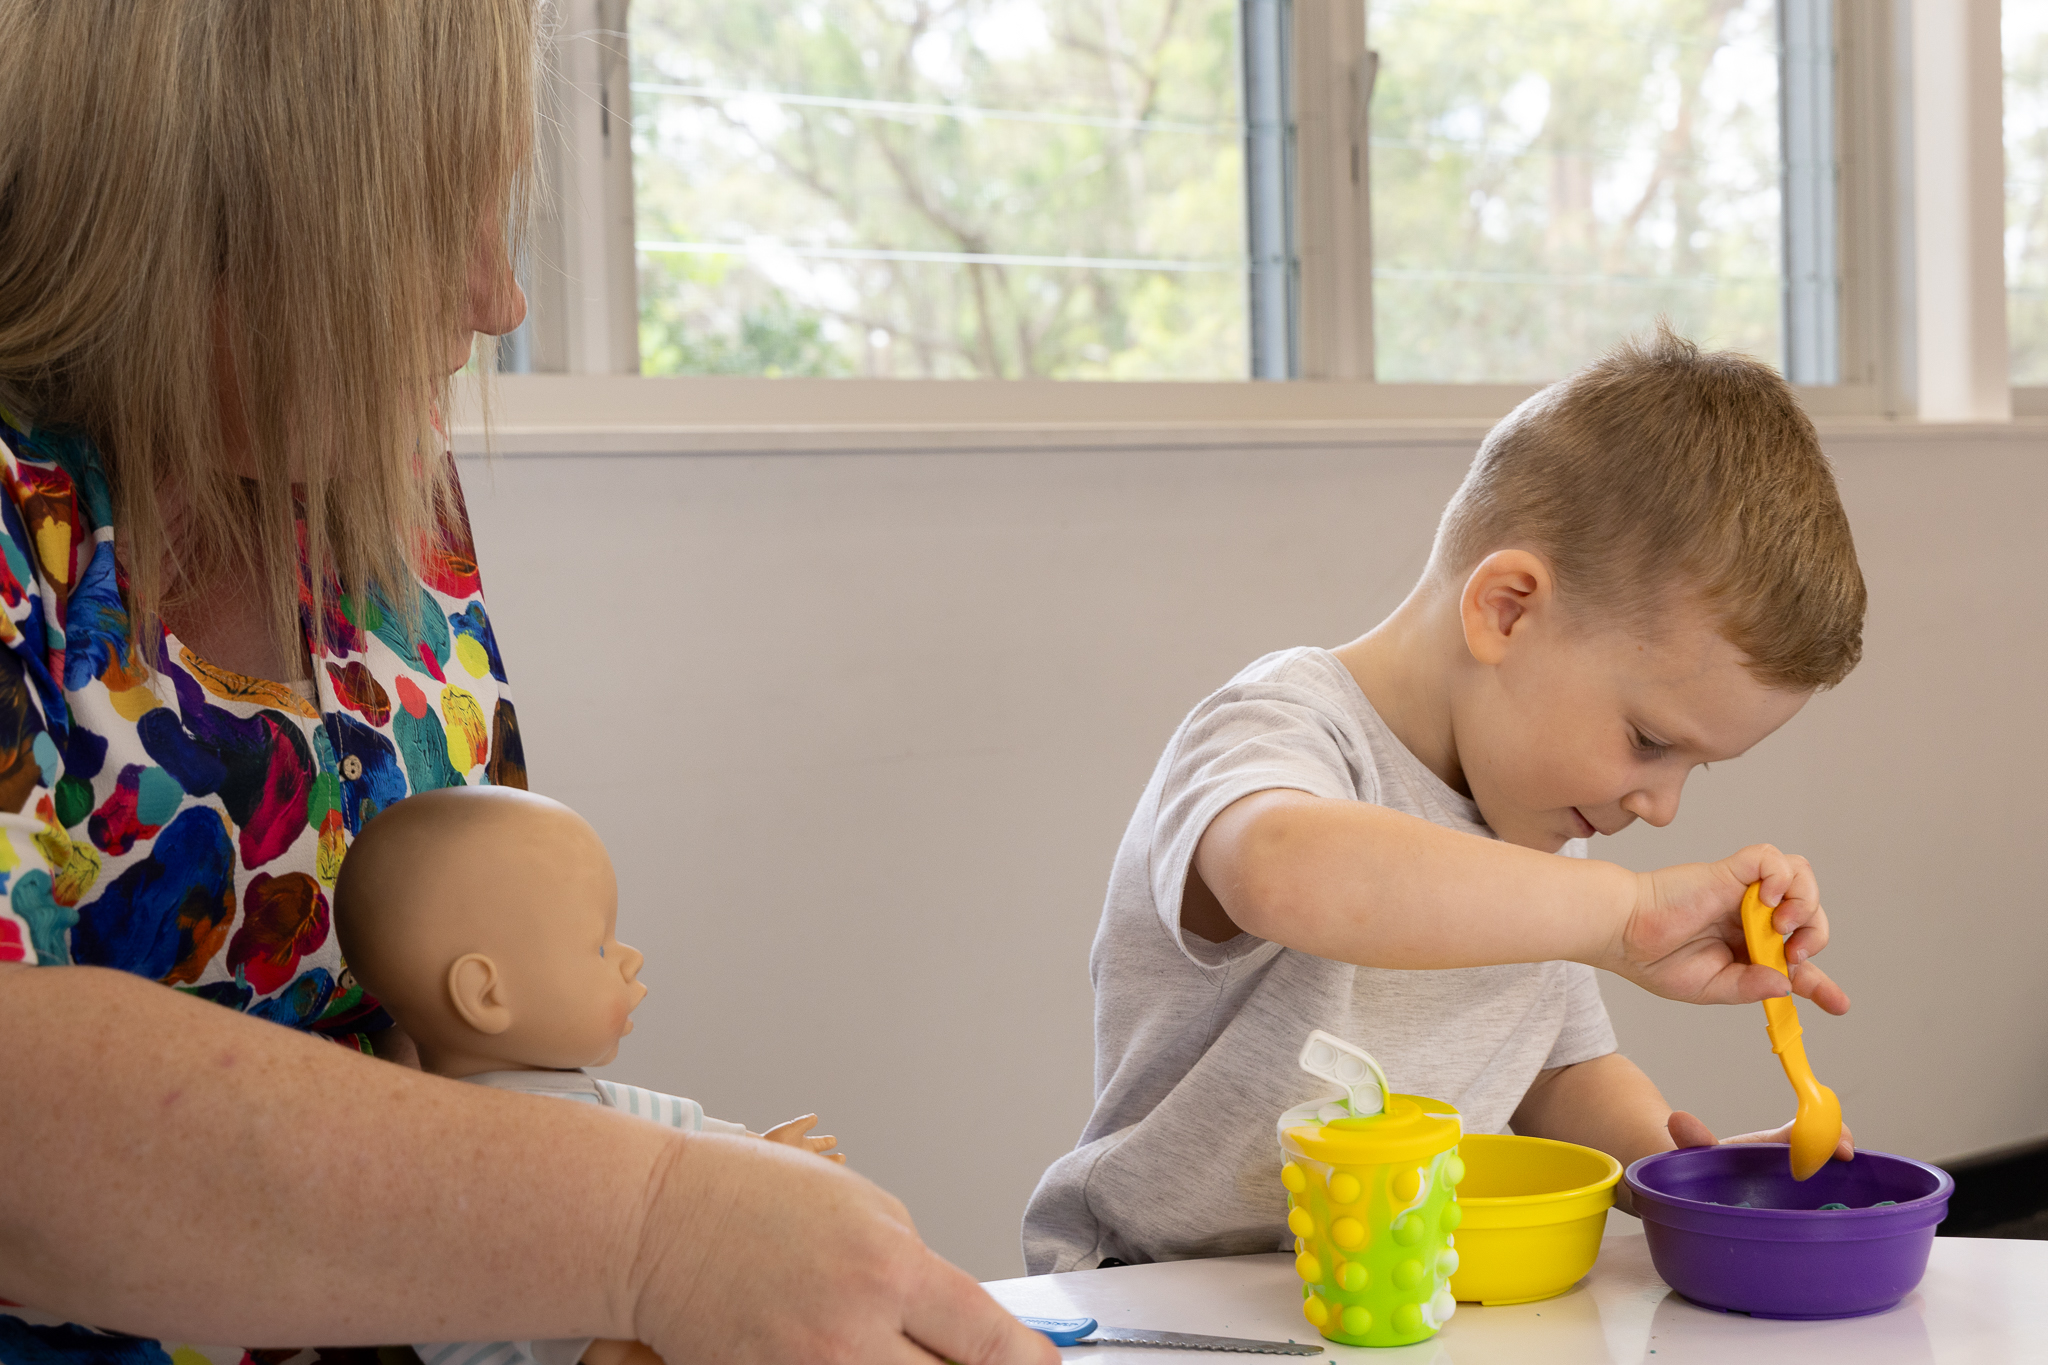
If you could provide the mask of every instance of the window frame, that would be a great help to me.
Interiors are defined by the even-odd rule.
[[[1290,440],[1381,421],[1446,431],[1497,420],[1539,385],[1380,384],[1371,375],[1369,232],[1361,114],[1372,76],[1361,0],[1292,0],[1298,180],[1295,190],[1300,256],[1315,295],[1338,295],[1340,303],[1302,321],[1294,378],[1167,382],[846,378],[822,380],[637,375],[637,347],[600,341],[637,328],[638,296],[633,261],[630,144],[616,110],[628,107],[625,37],[630,0],[561,0],[562,27],[552,59],[556,134],[544,149],[549,194],[528,255],[537,279],[529,353],[555,373],[494,375],[498,430],[526,445],[558,433],[604,431],[613,448],[711,448],[736,440],[844,430],[855,443],[888,433],[1030,431],[1047,440],[1152,428],[1257,430]],[[1995,175],[2002,231],[2003,191],[1997,0],[1820,0],[1833,7],[1840,383],[1796,387],[1809,414],[1822,419],[1989,421],[2048,414],[2048,388],[2013,389],[2003,353],[2003,258],[1996,232],[1986,259],[1981,221],[1914,197],[1913,187],[1959,164],[1981,210],[1983,176]],[[1981,374],[1987,324],[1928,298],[1929,277],[1954,264],[1940,254],[1978,243],[1962,273],[1981,298],[1992,274],[1999,299],[1997,383]],[[1934,340],[1954,349],[1960,325],[1975,403],[1916,413],[1916,386]],[[1944,97],[1976,89],[1969,116],[1944,116]],[[1360,154],[1357,187],[1329,183],[1350,159],[1354,138]],[[1346,258],[1364,266],[1345,275],[1315,274]],[[456,421],[469,445],[480,431],[472,414]],[[1988,85],[1995,105],[1987,131],[1981,94]]]

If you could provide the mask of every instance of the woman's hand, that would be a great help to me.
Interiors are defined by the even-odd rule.
[[[1791,1121],[1775,1129],[1742,1134],[1723,1140],[1717,1138],[1700,1119],[1685,1111],[1674,1111],[1666,1123],[1673,1143],[1679,1148],[1711,1146],[1721,1143],[1790,1143]],[[1850,1130],[1844,1125],[1833,1159],[1843,1161],[1854,1160],[1854,1145]]]
[[[968,1365],[1054,1365],[1059,1355],[1046,1338],[1022,1326],[971,1279],[924,1246],[902,1204],[864,1178],[777,1142],[702,1135],[676,1144],[654,1177],[641,1237],[634,1334],[668,1361],[715,1360],[731,1365],[839,1364],[928,1365],[936,1358]]]

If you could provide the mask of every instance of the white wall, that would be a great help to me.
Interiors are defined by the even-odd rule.
[[[1188,706],[1264,650],[1349,639],[1393,607],[1421,565],[1435,517],[1470,456],[1471,440],[1216,450],[1136,447],[865,454],[530,457],[464,464],[490,604],[512,673],[534,786],[583,810],[605,835],[621,873],[621,934],[647,950],[651,996],[613,1074],[701,1098],[710,1112],[760,1125],[815,1107],[864,1171],[904,1197],[934,1246],[983,1278],[1019,1273],[1017,1218],[1042,1166],[1070,1145],[1089,1109],[1091,1033],[1086,958],[1113,849],[1159,749]],[[1866,1145],[1939,1158],[2048,1131],[2045,858],[2032,799],[2048,766],[2041,595],[2048,578],[2048,453],[2038,428],[2000,434],[1866,431],[1831,438],[1873,594],[1865,665],[1751,757],[1697,777],[1677,827],[1619,837],[1607,852],[1637,867],[1720,853],[1762,837],[1815,858],[1840,937],[1825,959],[1857,1000],[1845,1021],[1805,1010],[1812,1058]],[[1625,1045],[1679,1102],[1728,1130],[1780,1120],[1791,1109],[1756,1010],[1700,1011],[1607,983]]]

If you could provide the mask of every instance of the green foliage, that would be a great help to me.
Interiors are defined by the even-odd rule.
[[[634,4],[636,189],[642,254],[642,351],[648,372],[1127,378],[1241,378],[1247,361],[1237,0],[639,0]],[[1777,79],[1772,0],[1369,0],[1368,35],[1383,59],[1372,115],[1376,360],[1383,381],[1511,381],[1552,379],[1665,314],[1685,333],[1775,360],[1779,350]],[[657,243],[731,244],[728,254],[663,252]],[[2048,367],[2048,290],[2041,295],[2042,366]],[[1043,264],[1046,257],[1093,259],[1087,266]],[[1128,268],[1145,260],[1203,269]]]
[[[1541,381],[1563,374],[1663,314],[1686,334],[1775,360],[1779,349],[1779,195],[1773,7],[1769,0],[1372,0],[1368,34],[1383,63],[1371,114],[1376,347],[1379,378],[1390,381]]]
[[[2007,223],[2005,240],[2011,382],[2018,385],[2048,385],[2048,5],[2038,0],[2008,0],[2003,9]]]
[[[833,377],[853,372],[843,353],[825,334],[825,319],[792,303],[782,292],[750,280],[732,280],[729,256],[657,256],[643,263],[640,345],[644,374],[755,375],[769,377]]]
[[[725,257],[642,251],[643,368],[653,373],[762,372],[754,363],[783,365],[783,372],[1016,377],[1240,377],[1246,364],[1235,0],[637,0],[634,10],[637,233],[644,242],[729,243],[747,248]],[[845,250],[1000,258],[977,261],[844,258]],[[807,104],[711,91],[818,97],[838,103]],[[1090,266],[1054,265],[1014,258],[1089,258]],[[1200,269],[1129,268],[1143,261],[1202,265]],[[844,102],[943,106],[957,113]]]

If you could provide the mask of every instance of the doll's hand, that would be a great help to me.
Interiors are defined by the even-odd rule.
[[[1741,900],[1748,884],[1761,881],[1761,899],[1774,906],[1773,925],[1792,936],[1784,943],[1793,993],[1804,996],[1831,1014],[1847,1013],[1849,997],[1808,959],[1827,945],[1829,932],[1813,871],[1805,858],[1784,854],[1770,845],[1754,845],[1718,862],[1673,866],[1637,876],[1637,901],[1604,965],[1658,995],[1699,1004],[1745,1004],[1785,995],[1785,978],[1770,968],[1749,962],[1740,917]]]
[[[843,1164],[847,1161],[845,1154],[831,1150],[836,1147],[836,1137],[829,1135],[806,1136],[819,1122],[817,1114],[808,1114],[775,1126],[762,1135],[765,1140],[803,1149],[819,1155],[828,1160]]]
[[[1789,1143],[1792,1125],[1790,1121],[1776,1129],[1749,1133],[1719,1141],[1702,1121],[1685,1111],[1674,1111],[1666,1122],[1673,1143],[1682,1148],[1718,1145],[1722,1143]],[[1851,1132],[1845,1124],[1833,1159],[1843,1161],[1854,1160],[1854,1146]]]

